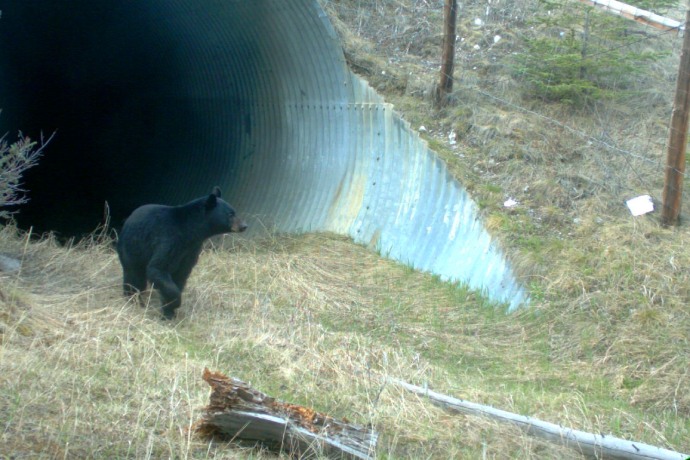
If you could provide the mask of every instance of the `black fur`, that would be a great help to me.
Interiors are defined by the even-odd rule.
[[[170,320],[181,303],[181,295],[190,274],[197,261],[205,240],[215,235],[232,232],[242,232],[248,227],[235,213],[234,209],[226,202],[220,198],[222,192],[215,186],[211,194],[180,206],[169,206],[153,204],[144,205],[138,208],[126,219],[117,244],[117,250],[123,269],[123,277],[124,295],[129,296],[146,289],[148,282],[160,293],[163,304],[163,315]]]

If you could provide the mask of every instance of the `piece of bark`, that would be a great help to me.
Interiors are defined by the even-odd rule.
[[[378,436],[372,429],[351,424],[346,419],[338,420],[302,406],[281,402],[251,387],[243,381],[204,369],[203,378],[211,387],[210,401],[203,416],[195,425],[195,431],[202,436],[257,442],[271,449],[286,451],[299,456],[325,456],[335,458],[372,459]]]
[[[503,422],[510,423],[522,429],[528,434],[577,450],[587,456],[603,459],[651,460],[685,460],[690,458],[687,454],[677,452],[641,443],[621,439],[608,435],[589,433],[543,421],[534,418],[516,414],[491,407],[457,399],[396,379],[388,378],[389,382],[399,386],[417,395],[429,398],[431,402],[449,411],[488,417]]]

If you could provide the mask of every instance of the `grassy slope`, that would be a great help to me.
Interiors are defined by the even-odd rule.
[[[374,423],[382,433],[381,455],[410,456],[476,454],[478,448],[494,454],[550,449],[489,422],[447,416],[423,402],[381,383],[379,375],[393,375],[417,382],[443,383],[460,396],[478,400],[489,400],[497,382],[481,390],[476,384],[489,369],[503,367],[505,349],[513,348],[506,336],[498,342],[490,337],[523,334],[521,326],[489,309],[464,310],[463,302],[482,303],[469,294],[381,258],[337,236],[317,235],[252,242],[226,242],[233,247],[206,251],[194,274],[178,321],[161,322],[154,305],[146,310],[119,297],[120,274],[116,256],[108,244],[83,245],[66,250],[50,240],[27,244],[8,227],[0,235],[3,247],[25,259],[21,275],[3,279],[0,413],[4,422],[0,442],[2,454],[54,457],[128,457],[243,458],[268,454],[207,443],[189,436],[187,430],[207,400],[207,388],[199,377],[204,367],[220,370],[252,382],[258,388],[289,401],[311,405],[320,410],[362,423]],[[492,366],[481,366],[482,349],[495,348]],[[508,436],[494,445],[482,446],[494,435]],[[451,321],[459,330],[443,327]]]
[[[158,320],[155,295],[148,310],[121,298],[118,260],[107,242],[62,248],[49,239],[30,243],[10,227],[0,231],[0,248],[25,260],[21,274],[0,279],[0,454],[9,456],[129,458],[267,458],[260,450],[210,443],[193,437],[187,431],[206,402],[208,391],[200,376],[204,366],[236,376],[277,397],[362,423],[373,423],[382,434],[379,456],[397,458],[517,457],[564,458],[576,455],[532,439],[505,426],[472,417],[452,416],[379,381],[378,375],[391,375],[416,383],[428,383],[439,392],[590,431],[608,433],[690,453],[690,398],[688,336],[690,331],[688,226],[670,230],[660,227],[655,215],[633,220],[622,206],[622,199],[641,187],[658,197],[660,173],[646,163],[610,153],[564,129],[502,104],[492,103],[472,89],[480,81],[509,93],[515,83],[501,76],[489,55],[476,56],[457,87],[458,103],[439,113],[420,100],[435,74],[424,62],[426,36],[432,48],[438,15],[407,14],[426,2],[395,1],[361,2],[325,2],[341,31],[360,32],[344,38],[348,54],[414,125],[425,124],[430,140],[484,208],[486,225],[499,237],[533,296],[533,307],[509,316],[476,295],[385,260],[335,235],[280,236],[255,242],[229,238],[206,251],[191,278],[179,319],[171,323]],[[657,139],[664,120],[652,109],[638,125],[612,111],[599,110],[593,118],[551,106],[539,110],[585,132],[598,132],[596,120],[606,119],[615,143],[633,151],[642,144],[652,159],[661,155],[653,141],[643,145],[642,137]],[[460,36],[476,36],[469,13],[461,22]],[[460,150],[447,144],[449,129],[460,132]],[[509,212],[500,205],[510,195],[522,204]],[[380,41],[370,22],[398,40]],[[385,21],[409,20],[395,29]]]
[[[688,275],[687,224],[673,230],[660,227],[657,214],[633,219],[623,204],[626,199],[646,192],[660,204],[668,121],[677,65],[679,38],[621,20],[630,33],[645,37],[631,47],[630,51],[667,53],[666,57],[643,67],[636,87],[619,99],[583,110],[521,98],[523,82],[514,77],[511,56],[522,51],[520,38],[534,33],[532,17],[539,9],[535,2],[523,1],[487,6],[478,2],[464,3],[459,16],[457,51],[459,62],[454,103],[440,111],[418,101],[429,94],[437,77],[437,64],[427,50],[439,45],[440,11],[423,2],[392,1],[377,2],[367,11],[358,1],[328,3],[354,66],[388,97],[414,126],[425,125],[429,142],[440,153],[484,209],[486,225],[499,237],[531,292],[544,347],[535,349],[546,362],[570,363],[569,386],[582,392],[590,415],[612,426],[621,426],[617,411],[635,412],[640,421],[687,450],[688,417],[690,413],[688,333],[690,326]],[[507,197],[516,198],[521,205],[511,210],[501,207]],[[550,372],[547,365],[533,368],[541,381]],[[458,145],[450,145],[447,134],[456,132]],[[475,18],[482,18],[484,25],[476,27]]]

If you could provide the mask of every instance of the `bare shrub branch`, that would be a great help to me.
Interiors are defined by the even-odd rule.
[[[18,211],[10,211],[2,208],[21,205],[27,202],[26,191],[22,186],[22,177],[25,171],[36,165],[45,147],[50,141],[54,134],[46,140],[41,136],[41,141],[35,141],[19,132],[18,140],[10,145],[6,140],[4,135],[0,140],[0,218],[7,218]]]

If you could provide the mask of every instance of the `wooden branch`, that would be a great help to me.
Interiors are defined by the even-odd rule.
[[[582,3],[597,7],[604,10],[624,17],[646,25],[654,27],[662,30],[680,32],[684,30],[685,26],[683,22],[661,16],[651,12],[614,0],[577,0]]]
[[[491,407],[457,399],[389,377],[388,381],[418,395],[427,397],[435,404],[449,411],[481,416],[512,424],[524,430],[528,434],[577,450],[583,454],[603,459],[607,458],[645,460],[687,460],[690,456],[676,452],[641,443],[624,440],[611,436],[594,434],[572,429],[533,418],[512,413]]]
[[[281,402],[251,387],[242,381],[205,369],[202,377],[211,387],[210,403],[200,421],[195,424],[195,431],[202,436],[242,440],[256,442],[275,450],[284,450],[299,456],[313,454],[323,455],[336,458],[369,459],[373,456],[378,436],[372,429],[351,424],[346,420],[338,420],[305,407]]]

